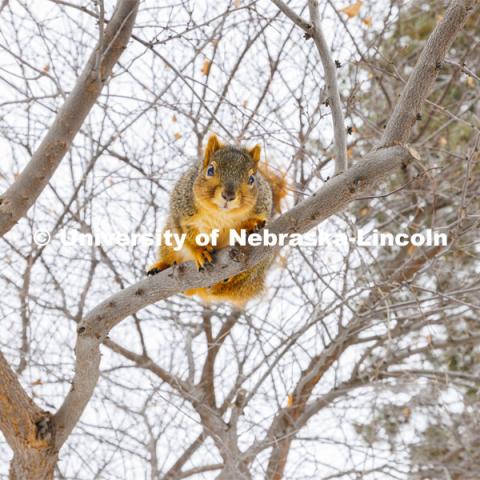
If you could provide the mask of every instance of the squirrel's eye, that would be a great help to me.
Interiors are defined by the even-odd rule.
[[[214,166],[212,165],[210,165],[207,170],[207,176],[213,176],[214,174]]]
[[[248,184],[250,185],[254,185],[253,184],[255,180],[255,177],[252,175],[251,175],[248,180]]]

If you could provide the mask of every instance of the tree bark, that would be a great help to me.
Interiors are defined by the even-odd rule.
[[[27,449],[22,452],[14,455],[10,465],[9,480],[53,480],[54,476],[54,469],[58,459],[58,454],[53,451],[48,454],[31,449]]]
[[[54,447],[54,432],[50,415],[35,404],[26,393],[18,380],[16,375],[8,364],[4,356],[0,352],[0,429],[15,454],[10,466],[10,478],[17,480],[36,480],[53,478],[53,469],[57,460],[57,454]]]

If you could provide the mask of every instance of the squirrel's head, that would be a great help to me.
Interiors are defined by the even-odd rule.
[[[209,138],[196,180],[194,184],[194,190],[196,201],[209,209],[230,210],[237,212],[249,210],[255,205],[257,198],[257,170],[261,151],[260,144],[250,149],[221,144],[214,133]]]

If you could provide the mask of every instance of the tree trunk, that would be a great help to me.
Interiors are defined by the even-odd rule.
[[[53,480],[54,476],[54,469],[58,459],[58,455],[55,453],[50,453],[47,451],[39,451],[35,449],[29,449],[24,452],[19,453],[15,453],[10,465],[9,480]]]

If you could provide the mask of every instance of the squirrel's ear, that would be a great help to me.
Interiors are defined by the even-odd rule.
[[[214,153],[218,150],[223,146],[218,139],[218,138],[215,134],[211,134],[209,138],[205,149],[204,160],[204,166],[208,165]]]
[[[260,144],[258,144],[248,151],[248,152],[252,157],[255,163],[258,163],[260,160],[261,152],[261,148]]]

